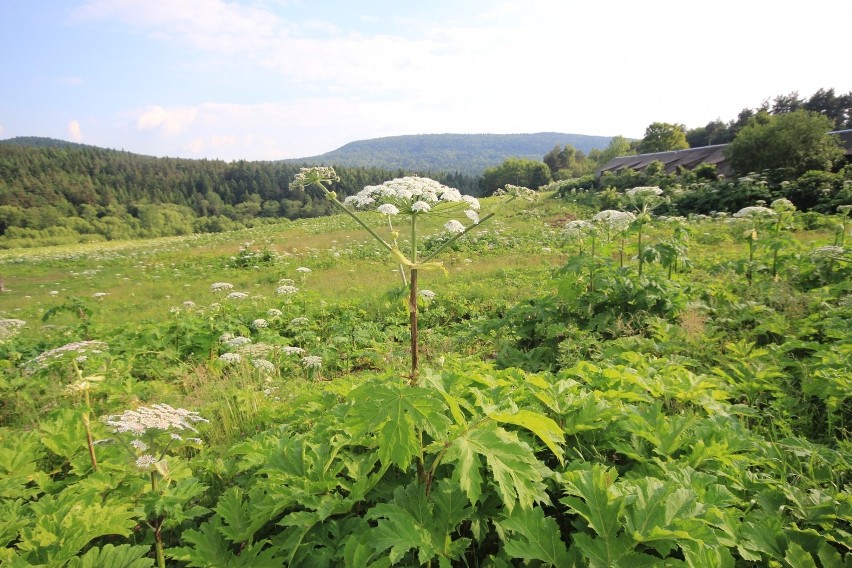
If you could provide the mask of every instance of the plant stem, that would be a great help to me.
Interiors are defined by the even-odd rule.
[[[640,222],[638,232],[638,276],[642,277],[643,269],[643,244],[642,240],[643,232],[643,226]]]
[[[415,267],[410,270],[410,287],[409,306],[410,326],[411,344],[410,348],[411,354],[411,370],[410,383],[412,386],[416,385],[419,365],[418,348],[418,332],[417,309],[417,279],[418,271]]]
[[[85,407],[82,419],[86,433],[87,439],[87,444],[93,471],[97,472],[98,470],[97,462],[92,434],[91,430],[89,412],[91,407],[90,402],[89,390],[87,386],[84,390],[84,395]],[[80,374],[78,370],[78,375]]]
[[[156,525],[151,525],[154,530],[156,555],[158,568],[166,568],[165,562],[164,551],[161,532],[162,519],[159,519],[159,521]],[[151,483],[152,491],[156,493],[158,490],[158,484],[157,471],[151,471]]]

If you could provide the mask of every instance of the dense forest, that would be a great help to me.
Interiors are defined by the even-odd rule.
[[[259,223],[266,219],[314,217],[329,214],[331,202],[288,186],[301,165],[282,162],[232,162],[150,157],[124,152],[42,139],[25,139],[16,143],[0,143],[0,234],[17,245],[57,243],[103,238],[110,239],[175,235],[196,232],[216,232]],[[354,193],[366,186],[408,173],[402,170],[391,171],[372,167],[339,167],[341,180],[335,189],[344,196]],[[477,190],[477,179],[460,174],[432,174],[436,179],[472,194]]]

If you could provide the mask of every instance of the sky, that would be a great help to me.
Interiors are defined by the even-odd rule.
[[[154,156],[232,160],[272,160],[320,155],[352,141],[387,136],[436,133],[514,133],[551,132],[641,138],[651,122],[679,123],[693,129],[717,118],[727,121],[770,98],[796,91],[805,99],[821,88],[834,88],[837,95],[852,91],[847,25],[852,19],[850,0],[812,0],[808,3],[753,0],[583,0],[57,0],[0,0],[0,138],[44,136]]]

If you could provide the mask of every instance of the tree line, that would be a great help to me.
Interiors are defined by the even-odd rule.
[[[32,145],[0,144],[0,241],[15,241],[14,245],[57,243],[99,238],[112,239],[165,236],[230,230],[275,219],[296,219],[326,215],[332,212],[332,204],[322,196],[310,194],[299,188],[291,188],[290,183],[302,165],[284,162],[255,162],[158,158],[89,146],[68,144]],[[401,170],[391,171],[375,167],[339,167],[341,180],[334,189],[341,195],[349,195],[371,185],[411,173]],[[476,178],[458,173],[431,175],[443,183],[471,193],[477,190]]]

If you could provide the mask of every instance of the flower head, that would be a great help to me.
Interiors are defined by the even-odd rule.
[[[377,207],[377,211],[382,214],[387,215],[398,215],[400,211],[398,207],[390,203],[385,203]]]
[[[774,211],[779,213],[787,211],[796,211],[796,206],[788,199],[784,198],[780,198],[775,200],[770,204],[770,208]]]
[[[138,436],[152,430],[167,431],[177,430],[175,431],[190,430],[197,433],[197,429],[191,424],[202,422],[209,422],[196,412],[186,410],[182,408],[174,408],[166,404],[155,404],[148,407],[140,407],[135,410],[126,410],[123,414],[107,416],[104,420],[106,424],[114,427],[116,433],[130,432]]]
[[[773,210],[763,206],[750,206],[741,209],[732,215],[735,218],[748,218],[769,217],[777,215]]]
[[[313,185],[318,186],[326,190],[325,184],[329,184],[341,180],[332,167],[320,166],[301,168],[299,173],[295,175],[294,180],[290,185],[291,190],[296,188],[303,189]]]
[[[626,230],[631,223],[635,220],[636,216],[629,212],[614,210],[605,210],[600,212],[593,217],[593,220],[607,225],[612,229],[618,231]]]
[[[307,369],[318,369],[322,367],[322,358],[318,356],[313,356],[309,355],[302,358],[301,362],[303,366]]]
[[[426,289],[421,289],[418,293],[420,296],[428,300],[430,300],[434,299],[437,295],[436,293],[430,290]]]
[[[450,220],[444,226],[447,231],[451,233],[464,233],[465,229],[464,225],[460,222],[456,220]]]
[[[291,285],[285,285],[287,284],[279,286],[276,290],[276,293],[280,295],[286,295],[295,294],[298,290],[297,286]]]
[[[216,282],[210,285],[210,290],[214,292],[219,291],[229,291],[233,289],[233,285],[229,283],[225,282]]]

